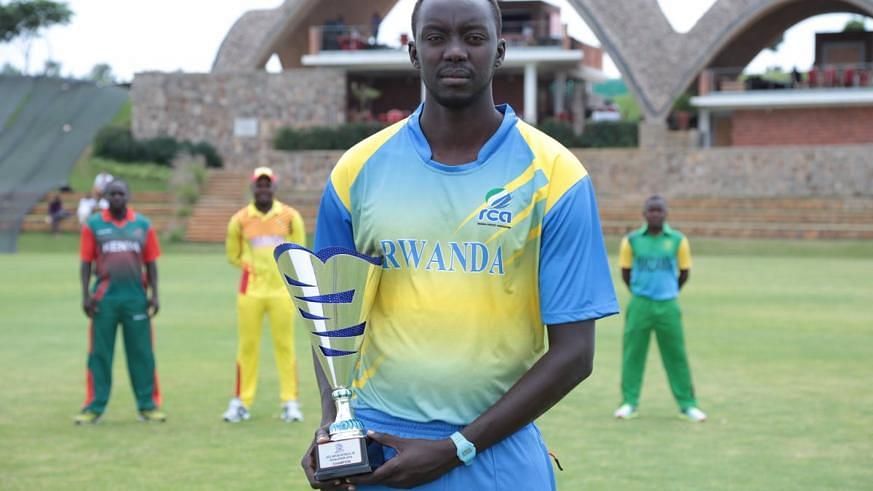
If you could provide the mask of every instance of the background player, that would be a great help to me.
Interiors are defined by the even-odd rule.
[[[625,237],[620,244],[619,261],[623,280],[633,294],[627,308],[624,334],[621,388],[624,402],[614,413],[615,418],[626,419],[636,417],[651,332],[654,330],[672,392],[682,415],[692,422],[703,422],[707,415],[697,407],[685,346],[681,314],[677,299],[679,291],[688,280],[692,261],[689,243],[686,237],[666,223],[667,201],[658,195],[646,199],[643,214],[647,224]]]
[[[108,209],[90,216],[82,227],[80,250],[81,263],[80,272],[84,312],[90,318],[87,372],[87,395],[82,412],[74,418],[77,424],[96,423],[104,412],[109,398],[112,380],[112,365],[117,327],[121,323],[128,369],[140,418],[145,421],[165,421],[166,416],[160,409],[161,397],[155,363],[151,318],[159,311],[157,259],[160,254],[159,243],[154,229],[147,218],[128,207],[129,191],[126,182],[115,179],[105,186],[105,196],[108,201]],[[89,288],[92,272],[92,264],[96,266],[94,286]]]
[[[324,192],[317,225],[316,249],[339,245],[384,258],[384,272],[370,317],[356,383],[356,414],[384,446],[387,462],[370,475],[323,483],[314,481],[311,453],[301,463],[314,487],[332,487],[444,489],[555,489],[554,477],[548,453],[534,422],[592,372],[595,320],[619,311],[609,272],[591,180],[574,155],[552,139],[517,119],[511,107],[494,105],[491,83],[496,68],[503,63],[505,51],[498,5],[494,0],[423,0],[415,5],[412,21],[414,40],[408,51],[427,88],[426,102],[411,116],[353,147],[339,161]],[[328,396],[322,403],[323,425],[333,420],[334,407]],[[321,370],[316,369],[324,395],[328,395]],[[317,442],[328,438],[323,428],[316,433]],[[549,350],[544,352],[545,334],[549,336]]]
[[[297,210],[274,199],[276,177],[270,168],[260,166],[251,174],[253,201],[234,215],[227,226],[226,252],[229,262],[242,270],[237,300],[239,342],[237,356],[235,394],[223,416],[224,421],[233,423],[249,419],[249,411],[255,398],[262,328],[265,315],[269,318],[275,357],[280,383],[281,419],[286,422],[301,421],[303,417],[298,402],[298,387],[293,334],[293,307],[273,259],[273,250],[279,243],[290,242],[306,245],[305,225]]]

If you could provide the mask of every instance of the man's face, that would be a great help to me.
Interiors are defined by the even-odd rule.
[[[120,211],[126,208],[128,200],[128,189],[123,183],[113,182],[106,187],[105,196],[108,202],[110,211]]]
[[[267,204],[272,203],[274,196],[274,188],[272,180],[269,177],[261,176],[253,183],[252,190],[255,202],[258,204]]]
[[[643,215],[649,227],[659,228],[662,227],[667,215],[666,203],[662,200],[649,200],[646,204],[644,210]]]
[[[459,108],[468,106],[489,87],[497,64],[502,63],[505,51],[505,43],[498,38],[495,15],[488,1],[484,0],[427,0],[421,5],[418,15],[415,42],[410,44],[410,57],[420,68],[420,73],[428,92],[442,107]]]

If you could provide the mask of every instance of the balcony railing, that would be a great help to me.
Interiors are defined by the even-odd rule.
[[[371,25],[356,25],[333,24],[309,27],[309,54],[317,54],[324,51],[346,51],[384,49],[404,49],[410,39],[410,34],[405,33],[400,34],[397,39],[385,42],[380,42],[376,35],[376,28]],[[548,22],[536,21],[513,21],[503,23],[503,37],[509,46],[522,47],[554,47],[566,49],[581,49],[572,45],[572,39],[567,35],[566,26],[562,25],[555,26]]]
[[[715,92],[755,91],[760,90],[842,88],[873,88],[873,64],[844,64],[836,65],[815,66],[806,71],[778,72],[773,72],[765,74],[743,74],[741,68],[720,68],[706,69],[701,73],[698,90],[700,95]]]

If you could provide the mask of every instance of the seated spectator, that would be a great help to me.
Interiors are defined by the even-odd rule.
[[[115,178],[110,174],[104,170],[97,174],[95,178],[93,187],[96,192],[102,195],[105,189],[106,185]]]
[[[89,195],[85,195],[80,199],[77,210],[77,215],[80,225],[85,223],[92,213],[94,213],[97,209],[104,210],[108,208],[108,202],[103,198],[95,190]]]
[[[51,226],[51,230],[52,234],[56,234],[59,229],[61,221],[71,216],[73,214],[68,210],[64,209],[62,200],[59,194],[55,194],[48,207],[48,215],[47,219]]]

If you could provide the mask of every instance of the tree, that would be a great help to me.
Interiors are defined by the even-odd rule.
[[[2,68],[0,68],[0,75],[20,76],[23,73],[18,68],[12,65],[7,62],[3,64]]]
[[[48,59],[44,62],[43,74],[44,76],[53,78],[57,78],[61,76],[61,63],[54,60]]]
[[[38,38],[42,30],[54,25],[65,25],[69,23],[73,15],[66,3],[49,0],[14,0],[4,5],[0,3],[0,43],[5,43],[17,38],[23,39],[25,64],[24,71],[28,70],[31,45],[34,39]]]
[[[99,84],[107,85],[115,83],[115,76],[112,72],[112,68],[107,63],[99,63],[92,68],[88,77],[89,79],[98,83]]]
[[[843,32],[864,32],[866,29],[866,18],[862,16],[854,16],[849,20],[847,21],[844,27]]]

